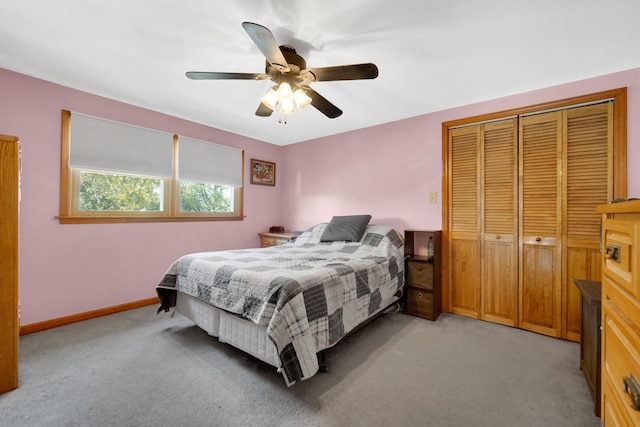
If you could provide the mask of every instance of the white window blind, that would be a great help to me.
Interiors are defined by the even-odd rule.
[[[162,177],[172,177],[173,135],[168,133],[107,120],[85,115],[73,112],[71,119],[70,167],[75,168],[96,170]]]
[[[178,171],[180,180],[231,186],[238,187],[242,187],[242,150],[213,143],[180,136],[179,139]]]

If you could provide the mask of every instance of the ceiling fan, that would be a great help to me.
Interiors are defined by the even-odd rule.
[[[242,22],[243,27],[265,57],[266,61],[265,73],[202,72],[198,71],[190,71],[185,74],[188,78],[198,80],[272,80],[275,84],[262,99],[255,113],[258,116],[269,117],[280,104],[280,112],[284,114],[290,114],[305,107],[310,104],[329,118],[335,118],[343,114],[341,110],[309,86],[312,82],[347,80],[374,79],[378,76],[378,68],[374,63],[368,63],[307,69],[305,60],[296,53],[295,49],[289,46],[279,46],[271,31],[262,25],[250,22]]]

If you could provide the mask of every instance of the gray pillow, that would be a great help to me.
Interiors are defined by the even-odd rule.
[[[329,224],[328,223],[320,239],[321,242],[343,241],[356,242],[361,239],[371,218],[371,215],[351,215],[349,216],[334,216]]]

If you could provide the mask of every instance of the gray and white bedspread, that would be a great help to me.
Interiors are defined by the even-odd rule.
[[[175,304],[175,292],[178,290],[228,312],[234,313],[257,324],[266,326],[268,336],[274,343],[279,355],[283,375],[288,385],[313,376],[319,369],[316,353],[330,347],[379,309],[383,301],[388,301],[402,289],[404,282],[404,254],[402,237],[390,227],[370,224],[360,242],[341,242],[319,243],[326,224],[318,224],[308,230],[291,243],[267,248],[196,253],[183,256],[171,265],[157,289],[162,305],[158,311],[167,310]]]

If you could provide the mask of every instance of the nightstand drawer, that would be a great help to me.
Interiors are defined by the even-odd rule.
[[[286,233],[268,233],[264,232],[262,233],[258,233],[260,237],[261,241],[261,247],[269,247],[281,245],[290,242],[294,240],[297,236],[292,234]]]
[[[418,287],[423,289],[432,290],[433,288],[433,264],[425,261],[407,260],[407,285],[413,287]]]
[[[283,243],[282,241],[277,239],[271,238],[263,238],[261,243],[262,245],[262,247],[266,247],[275,246]]]
[[[418,316],[433,320],[434,316],[434,297],[433,293],[419,289],[407,288],[407,307],[406,312],[409,314]]]

